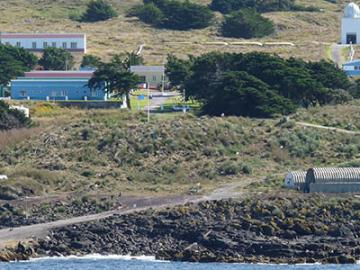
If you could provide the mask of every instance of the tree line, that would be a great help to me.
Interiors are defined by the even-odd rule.
[[[354,86],[343,71],[335,67],[333,63],[322,60],[318,62],[306,62],[300,59],[293,58],[285,59],[273,54],[255,52],[243,54],[213,52],[197,57],[190,56],[186,61],[169,54],[166,73],[174,87],[186,90],[186,98],[196,99],[202,103],[202,112],[211,115],[232,115],[256,117],[269,117],[279,114],[285,115],[292,113],[299,107],[306,107],[317,104],[321,105],[345,102],[352,98]]]

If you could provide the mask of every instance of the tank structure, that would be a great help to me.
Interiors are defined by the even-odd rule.
[[[303,187],[304,192],[314,192],[337,193],[343,193],[347,192],[360,193],[360,168],[310,168],[306,174],[304,188]]]
[[[304,190],[305,180],[305,179],[307,172],[305,171],[290,171],[286,176],[284,182],[284,186],[288,188],[302,190]]]

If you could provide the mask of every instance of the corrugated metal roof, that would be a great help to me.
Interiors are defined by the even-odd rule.
[[[286,176],[284,181],[284,185],[287,187],[292,188],[302,188],[305,182],[306,171],[290,171]]]
[[[301,183],[305,183],[305,179],[307,172],[308,171],[293,171],[289,172],[289,173],[292,177],[294,181],[295,184]]]
[[[306,177],[306,181],[307,183],[316,182],[322,183],[326,182],[330,183],[353,182],[360,182],[360,168],[312,168],[308,170]]]
[[[163,66],[149,66],[139,65],[137,66],[131,66],[130,69],[131,72],[163,72],[165,71],[165,67]]]

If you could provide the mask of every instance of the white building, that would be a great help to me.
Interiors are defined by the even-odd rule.
[[[23,48],[30,51],[39,52],[43,51],[46,48],[51,47],[62,48],[72,52],[77,52],[86,53],[86,34],[76,34],[72,33],[64,34],[37,33],[32,34],[20,33],[0,33],[0,43],[7,45],[10,45]]]
[[[360,9],[358,5],[354,3],[350,3],[345,7],[341,25],[341,44],[359,44],[360,42]]]
[[[132,66],[130,67],[130,71],[139,76],[142,83],[148,83],[151,89],[152,88],[160,88],[163,83],[165,87],[165,85],[169,82],[168,81],[165,75],[165,67],[163,66],[149,66],[139,65],[137,66]]]

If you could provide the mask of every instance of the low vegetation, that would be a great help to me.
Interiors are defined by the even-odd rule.
[[[253,0],[242,1],[234,0],[212,0],[210,6],[213,10],[222,12],[226,14],[235,11],[245,8],[250,8],[255,9],[259,12],[287,11],[321,11],[317,8],[313,7],[306,7],[296,4],[294,0],[284,0],[278,1],[272,0],[264,2],[265,1]]]
[[[335,166],[359,157],[360,138],[349,134],[339,134],[325,130],[299,127],[290,121],[249,119],[240,117],[201,117],[159,114],[151,117],[152,121],[148,124],[146,114],[96,110],[82,111],[62,109],[55,106],[44,113],[42,109],[34,108],[34,117],[40,122],[55,114],[57,119],[47,130],[27,140],[2,150],[0,156],[0,172],[9,176],[9,180],[3,180],[1,194],[9,198],[74,191],[83,192],[124,192],[128,194],[156,194],[205,192],[227,182],[237,181],[245,185],[250,178],[254,181],[270,176],[283,177],[287,170],[306,168],[312,166]],[[338,107],[344,109],[347,105]]]

